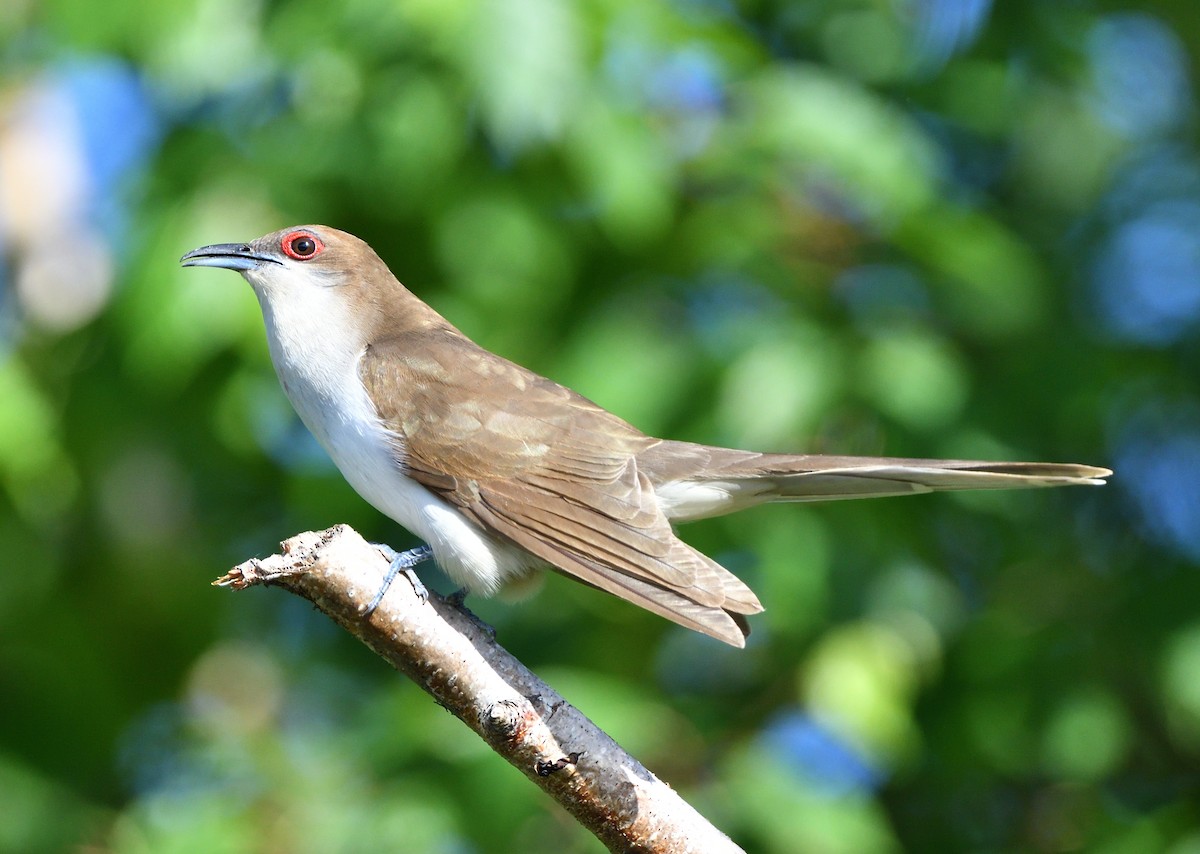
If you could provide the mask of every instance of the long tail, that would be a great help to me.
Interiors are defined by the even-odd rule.
[[[669,519],[678,522],[720,515],[765,502],[796,502],[891,496],[946,490],[1028,488],[1067,485],[1099,485],[1112,473],[1109,469],[1078,464],[1003,462],[811,455],[764,454],[677,442],[663,442],[640,455],[639,466],[648,473]]]

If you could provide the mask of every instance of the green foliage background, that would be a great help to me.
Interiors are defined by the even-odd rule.
[[[357,499],[300,427],[274,381],[252,292],[232,274],[178,269],[183,251],[308,221],[336,225],[366,238],[406,284],[482,344],[577,389],[653,434],[757,449],[1079,461],[1118,468],[1111,487],[766,508],[687,527],[685,537],[748,579],[768,607],[741,653],[558,578],[525,603],[471,601],[508,647],[751,852],[1002,851],[1200,852],[1200,508],[1196,317],[1200,303],[1200,185],[1195,91],[1200,22],[1192,2],[857,0],[685,2],[515,0],[175,1],[10,0],[0,11],[0,246],[0,851],[591,852],[600,846],[449,716],[305,607],[278,591],[216,592],[206,582],[295,532],[343,522],[399,548],[413,540]]]

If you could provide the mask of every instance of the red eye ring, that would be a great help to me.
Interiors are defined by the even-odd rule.
[[[283,238],[281,245],[283,252],[291,258],[302,261],[310,260],[322,252],[325,247],[321,240],[311,233],[306,231],[296,231],[290,233]]]

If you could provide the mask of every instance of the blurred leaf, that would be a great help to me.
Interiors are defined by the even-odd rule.
[[[949,209],[932,209],[905,222],[896,235],[898,242],[935,271],[947,278],[938,291],[952,316],[974,336],[987,340],[1026,332],[1040,322],[1046,310],[1046,286],[1039,262],[1022,242],[994,220],[980,213]]]
[[[582,115],[573,128],[572,144],[569,149],[588,205],[594,206],[598,220],[613,243],[626,248],[642,245],[662,235],[670,221],[674,205],[676,175],[663,142],[640,116],[608,110],[601,104],[594,104]]]
[[[887,229],[905,216],[922,211],[934,198],[937,175],[937,152],[923,133],[900,111],[859,86],[811,66],[777,67],[748,82],[739,97],[744,100],[749,122],[738,130],[749,135],[748,146],[770,157],[773,168],[802,170],[818,185],[823,178],[833,179],[865,215]],[[890,141],[886,146],[876,144],[881,138]]]
[[[828,339],[818,327],[795,324],[787,337],[766,337],[737,358],[727,369],[717,413],[723,430],[738,447],[780,450],[803,445],[799,438],[810,432],[841,390],[842,370],[835,341]]]
[[[968,378],[960,360],[947,343],[932,336],[914,331],[896,333],[876,338],[870,341],[862,356],[862,368],[867,392],[879,409],[914,429],[921,430],[941,427],[954,421],[960,416],[969,392]]]
[[[889,765],[898,764],[914,754],[919,745],[919,735],[913,722],[911,705],[919,682],[918,659],[905,638],[886,625],[865,622],[846,626],[827,635],[813,652],[802,676],[802,691],[813,714],[827,726]]]
[[[499,148],[512,151],[528,145],[556,139],[562,133],[585,93],[582,39],[574,5],[544,0],[477,0],[469,37],[461,45],[461,61],[473,80],[486,122]]]
[[[1200,671],[1200,626],[1193,625],[1178,632],[1171,638],[1162,658],[1162,689],[1173,736],[1185,747],[1194,752],[1200,751],[1200,680],[1196,679]]]
[[[760,841],[761,851],[782,854],[798,851],[847,852],[889,852],[901,850],[888,829],[887,819],[880,808],[867,797],[828,798],[808,790],[782,766],[778,759],[757,748],[742,748],[733,752],[725,772],[732,785],[728,793],[736,805],[741,822],[751,837]]]
[[[5,794],[7,820],[0,821],[0,851],[49,852],[69,849],[102,818],[99,811],[53,781],[44,778],[6,755],[0,757],[0,787]]]
[[[1112,773],[1126,757],[1129,746],[1129,722],[1124,711],[1112,696],[1104,692],[1094,690],[1067,697],[1055,714],[1046,731],[1044,750],[1046,764],[1052,773],[1069,780],[1090,781],[1102,779]]]
[[[0,408],[0,475],[11,498],[26,518],[38,524],[50,521],[65,510],[80,486],[57,436],[57,419],[53,409],[16,358],[0,360],[0,398],[4,403]]]

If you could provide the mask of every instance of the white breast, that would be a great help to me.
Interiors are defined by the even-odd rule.
[[[363,350],[359,337],[348,332],[354,328],[341,293],[318,280],[300,280],[292,273],[285,300],[270,283],[251,282],[262,306],[271,357],[281,384],[303,422],[323,446],[352,487],[374,507],[419,537],[432,548],[436,561],[455,582],[483,594],[493,593],[507,581],[526,574],[535,561],[527,553],[489,537],[453,507],[403,473],[403,447],[382,424],[358,376],[358,363]]]

